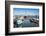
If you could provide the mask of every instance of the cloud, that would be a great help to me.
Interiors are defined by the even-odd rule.
[[[13,14],[16,15],[23,15],[24,17],[24,15],[28,16],[29,15],[34,16],[39,14],[37,13],[35,14],[30,12],[26,13],[21,12],[17,12]]]

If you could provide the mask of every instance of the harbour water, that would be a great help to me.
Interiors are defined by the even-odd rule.
[[[39,27],[39,22],[36,21],[32,19],[28,20],[30,19],[24,19],[24,21],[20,24],[13,25],[16,27]],[[32,20],[33,20],[33,21],[32,22]],[[20,20],[20,22],[21,22],[21,21]]]

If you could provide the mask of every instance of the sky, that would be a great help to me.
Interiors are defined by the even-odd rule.
[[[13,16],[16,15],[38,15],[39,13],[39,9],[31,8],[14,8],[13,11]]]

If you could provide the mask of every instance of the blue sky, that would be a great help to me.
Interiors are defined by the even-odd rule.
[[[26,15],[28,13],[31,15],[38,15],[39,13],[39,9],[34,9],[36,8],[32,9],[34,8],[14,8],[13,11],[13,15]],[[23,14],[24,12],[26,14]],[[21,12],[22,14],[20,14]]]

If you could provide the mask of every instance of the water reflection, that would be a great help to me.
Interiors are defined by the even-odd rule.
[[[39,27],[39,18],[37,17],[38,18],[34,18],[30,16],[16,16],[16,18],[14,18],[13,22],[14,20],[14,27]]]

